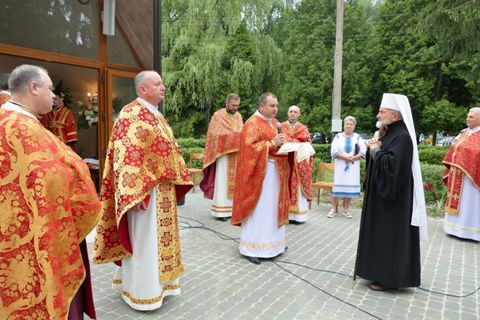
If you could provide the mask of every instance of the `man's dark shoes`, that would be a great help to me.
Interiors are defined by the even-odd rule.
[[[257,257],[247,257],[249,256],[245,257],[251,262],[258,265],[261,263],[260,259]]]
[[[221,221],[225,222],[229,219],[226,217],[221,217],[217,219],[220,221]]]
[[[368,285],[368,286],[371,290],[376,291],[385,291],[389,289],[391,289],[385,286],[380,283],[376,282],[373,282]]]

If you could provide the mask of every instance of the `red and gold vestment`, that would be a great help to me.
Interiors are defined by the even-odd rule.
[[[273,140],[277,133],[277,120],[272,118],[272,124],[256,115],[252,115],[244,125],[240,137],[240,146],[237,158],[237,173],[235,180],[233,207],[231,224],[235,225],[239,225],[248,218],[255,208],[260,197],[268,159],[274,159],[279,176],[280,185],[278,211],[278,227],[288,223],[288,217],[290,202],[290,185],[289,181],[290,169],[289,160],[286,155],[277,155],[278,148],[274,145]]]
[[[96,225],[100,217],[100,203],[90,176],[88,168],[81,158],[44,128],[39,121],[19,112],[7,110],[0,110],[0,279],[0,319],[67,319],[70,303],[87,276],[85,284],[91,288],[79,245]],[[91,300],[91,309],[86,311],[90,317],[95,318],[91,294],[86,300]]]
[[[215,166],[210,166],[220,157],[228,154],[227,177],[227,198],[232,199],[236,167],[237,154],[239,146],[240,133],[243,125],[242,115],[237,112],[233,115],[229,113],[223,108],[214,113],[210,121],[207,133],[204,155],[203,166],[204,179],[200,185],[207,198],[213,199],[215,175]]]
[[[132,255],[131,242],[129,238],[126,214],[128,210],[145,199],[152,188],[157,187],[157,213],[159,266],[161,283],[177,278],[183,271],[183,265],[181,260],[176,200],[184,196],[192,186],[189,172],[181,155],[181,150],[177,144],[170,127],[161,113],[154,114],[135,99],[122,109],[115,122],[110,139],[107,154],[101,190],[102,212],[102,218],[97,229],[97,235],[94,248],[94,263],[117,262]]]
[[[42,116],[41,121],[45,128],[49,130],[59,139],[66,144],[77,141],[77,128],[73,113],[70,109],[62,105],[57,109],[52,109],[52,111]]]
[[[451,147],[443,159],[443,163],[445,166],[445,173],[443,180],[447,187],[447,197],[445,207],[446,213],[453,215],[458,215],[458,211],[461,199],[463,180],[466,176],[471,179],[476,188],[480,190],[480,129],[468,136],[468,131],[466,128],[460,135],[457,141]]]
[[[312,175],[314,164],[313,156],[312,155],[308,161],[303,161],[299,163],[295,160],[295,166],[294,171],[296,173],[292,175],[292,194],[291,196],[292,204],[296,204],[298,199],[298,183],[299,181],[303,192],[308,201],[312,199]],[[288,141],[299,142],[311,142],[308,128],[304,125],[298,122],[292,124],[288,121],[282,123],[282,131],[285,135]]]

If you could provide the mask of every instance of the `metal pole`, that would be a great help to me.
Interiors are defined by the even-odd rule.
[[[336,34],[335,52],[334,65],[334,81],[333,92],[332,115],[332,132],[342,132],[341,107],[341,98],[342,76],[342,67],[343,45],[343,33],[344,11],[344,0],[337,0]]]

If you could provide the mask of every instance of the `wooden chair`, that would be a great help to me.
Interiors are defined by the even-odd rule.
[[[203,161],[204,154],[202,153],[190,153],[189,156],[189,165],[188,169],[192,177],[193,183],[193,192],[195,192],[196,176],[198,175],[200,178],[199,182],[203,176],[203,172],[201,168],[195,168],[193,165],[193,161],[196,160]]]
[[[325,173],[326,173],[330,172],[331,176],[331,180],[333,180],[334,163],[328,163],[320,162],[318,165],[318,169],[316,175],[316,181],[312,184],[312,188],[313,190],[317,190],[317,206],[319,203],[321,198],[321,194],[323,190],[330,191],[331,193],[333,186],[333,182],[331,181],[325,180]]]

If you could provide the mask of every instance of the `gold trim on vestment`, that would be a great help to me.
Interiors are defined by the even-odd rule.
[[[480,229],[476,228],[468,227],[455,224],[449,221],[445,220],[444,222],[446,227],[449,227],[458,231],[467,232],[475,235],[480,236]]]
[[[131,301],[132,303],[141,305],[145,305],[154,304],[160,301],[165,298],[164,292],[172,290],[180,289],[180,285],[168,285],[164,287],[160,296],[153,298],[145,299],[141,299],[132,297],[130,293],[126,291],[122,291],[122,296],[123,296]]]
[[[289,210],[289,212],[297,215],[306,215],[308,212],[308,210],[299,211],[296,206],[291,206]]]
[[[236,170],[237,157],[237,153],[232,153],[227,155],[227,199],[233,200],[234,190],[234,185]]]
[[[224,213],[231,212],[232,210],[232,208],[228,209],[221,209],[213,208],[212,206],[211,211],[220,213]]]
[[[178,219],[176,201],[175,185],[168,182],[162,182],[157,187],[157,219],[158,261],[160,280],[161,284],[178,278],[183,273],[184,269],[180,252],[180,239],[178,227]]]
[[[284,239],[278,241],[274,243],[259,243],[242,240],[240,242],[240,246],[246,248],[257,250],[267,250],[277,248],[285,245],[285,241]]]

